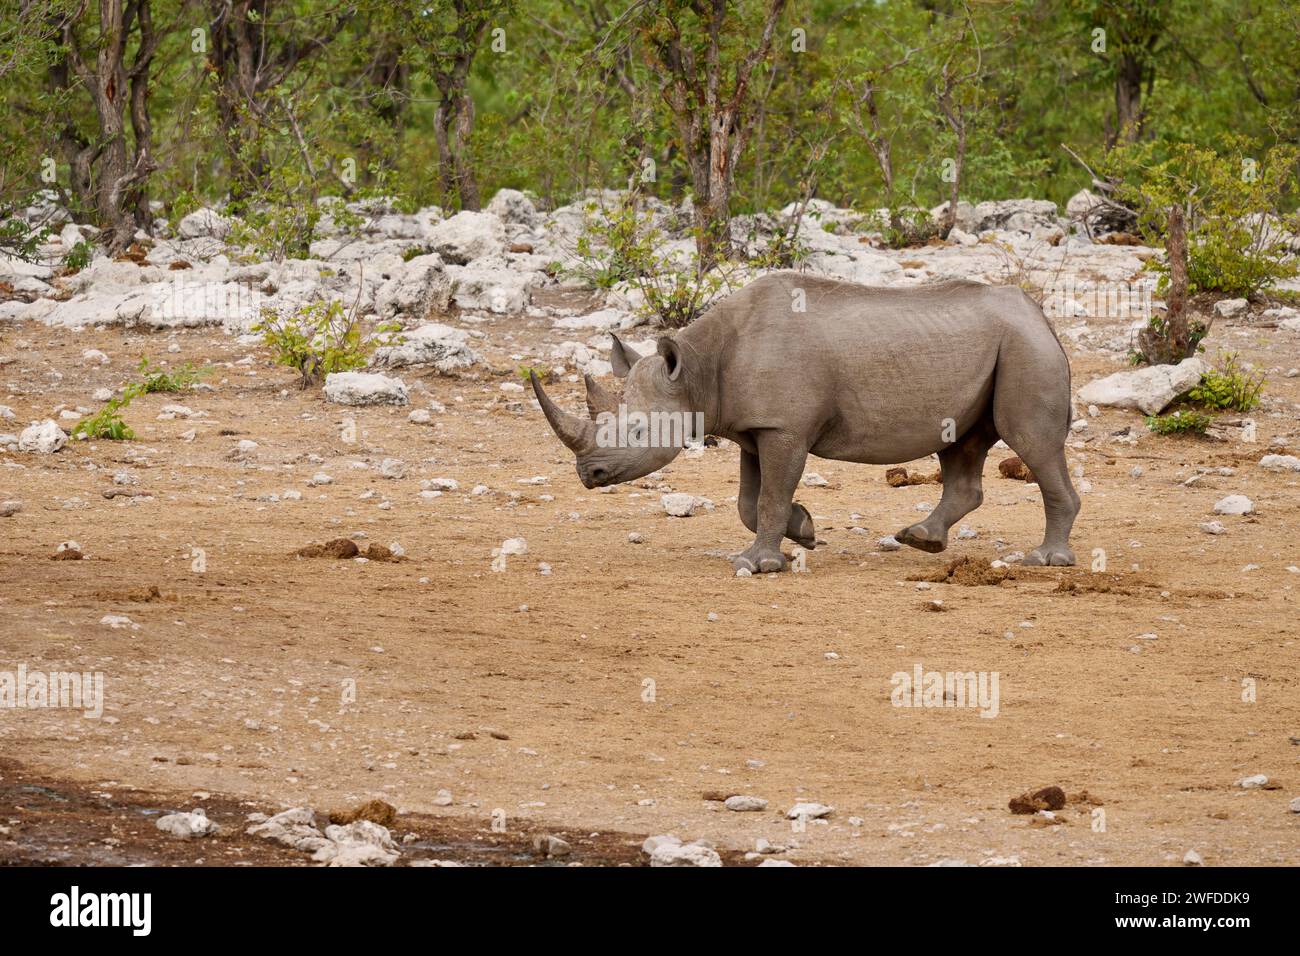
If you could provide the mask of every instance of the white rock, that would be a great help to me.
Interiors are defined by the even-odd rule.
[[[819,474],[815,472],[808,472],[802,478],[802,484],[807,487],[829,487],[829,482]]]
[[[397,367],[413,365],[431,365],[440,372],[447,374],[469,367],[481,361],[481,357],[468,345],[469,334],[464,330],[437,323],[428,323],[403,334],[400,343],[376,349],[373,362],[377,366]]]
[[[0,501],[0,517],[11,517],[21,512],[24,506],[22,500],[12,499]]]
[[[1184,856],[1182,861],[1185,865],[1192,866],[1199,866],[1203,865],[1203,858],[1193,849],[1189,849]]]
[[[1201,522],[1199,528],[1204,532],[1211,535],[1221,535],[1226,533],[1227,529],[1221,522],[1215,521]]]
[[[1232,494],[1221,499],[1214,505],[1214,514],[1236,516],[1249,514],[1254,512],[1254,504],[1246,495]]]
[[[462,310],[491,312],[495,314],[509,314],[523,311],[530,305],[532,289],[544,279],[544,274],[536,271],[521,271],[512,267],[502,258],[479,259],[469,265],[448,267],[455,285],[454,301]]]
[[[525,538],[519,537],[504,540],[500,548],[500,554],[506,556],[518,556],[528,554],[528,546]]]
[[[500,219],[490,213],[469,211],[462,211],[434,226],[430,232],[430,242],[434,249],[447,263],[464,264],[477,259],[501,255],[504,251],[505,233]]]
[[[1246,314],[1249,310],[1249,301],[1243,298],[1221,300],[1215,304],[1213,310],[1216,316],[1227,318],[1234,318]]]
[[[400,855],[387,828],[367,820],[358,820],[345,826],[333,825],[325,827],[325,837],[329,841],[314,852],[313,859],[332,867],[351,866],[391,866]]]
[[[407,468],[406,464],[403,460],[395,458],[386,458],[381,461],[380,470],[382,477],[390,479],[401,479],[405,477],[407,472]]]
[[[204,207],[188,214],[179,221],[176,232],[183,239],[206,238],[224,239],[229,233],[231,226],[230,222],[214,210]]]
[[[727,798],[724,802],[726,809],[737,812],[753,812],[765,810],[768,805],[768,800],[748,795],[734,795]]]
[[[188,813],[183,812],[165,815],[156,820],[156,825],[159,830],[181,839],[207,836],[219,831],[219,826],[207,818],[204,810],[200,808]]]
[[[811,819],[821,818],[827,816],[833,812],[833,807],[814,802],[798,802],[786,814],[788,819],[797,819],[804,817]]]
[[[431,478],[421,484],[429,490],[446,491],[455,491],[459,489],[459,484],[456,479],[448,478]]]
[[[375,373],[353,372],[337,372],[328,375],[324,386],[326,400],[338,404],[358,406],[388,404],[395,405],[408,405],[407,387],[401,380]]]
[[[506,188],[498,190],[485,211],[496,216],[503,222],[517,225],[532,226],[536,224],[539,218],[539,212],[529,198],[518,190]]]
[[[408,422],[419,425],[423,425],[430,424],[432,419],[431,413],[428,409],[420,408],[412,411],[408,416]]]
[[[1268,784],[1269,778],[1263,774],[1255,774],[1238,780],[1235,785],[1243,789],[1257,789],[1262,788]]]
[[[314,853],[331,842],[320,832],[315,823],[315,814],[310,808],[300,807],[284,811],[254,825],[245,830],[247,834],[273,840],[291,848],[305,852]]]
[[[685,844],[664,843],[657,847],[650,856],[650,867],[722,867],[721,859],[715,850],[697,843]]]
[[[892,535],[887,535],[877,540],[877,545],[881,550],[891,552],[901,550],[902,544]]]
[[[1137,409],[1148,415],[1158,414],[1176,398],[1196,385],[1208,367],[1199,358],[1188,358],[1176,365],[1162,365],[1118,372],[1104,378],[1089,383],[1079,390],[1078,397],[1081,402],[1105,406]]]
[[[648,856],[653,854],[654,851],[661,846],[670,845],[681,845],[682,841],[676,835],[668,834],[648,836],[643,842],[642,847],[642,852]]]
[[[390,276],[375,292],[374,309],[380,320],[390,320],[400,317],[406,317],[418,322],[426,321],[434,314],[448,310],[453,294],[453,284],[439,256],[432,254],[416,257],[394,271]]]
[[[1266,469],[1276,471],[1289,471],[1300,472],[1300,459],[1295,456],[1287,455],[1270,454],[1264,456],[1258,463]]]
[[[692,495],[684,493],[672,493],[661,496],[661,503],[668,515],[676,517],[689,517],[695,513],[698,503],[697,499]]]
[[[53,420],[48,419],[30,426],[19,433],[18,444],[19,451],[46,454],[52,454],[65,446],[68,436]]]
[[[102,365],[109,364],[110,360],[108,356],[100,350],[96,349],[85,349],[82,354],[82,360],[85,362],[91,362]]]

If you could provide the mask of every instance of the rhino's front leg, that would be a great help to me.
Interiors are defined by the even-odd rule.
[[[741,449],[740,484],[738,498],[738,512],[744,526],[752,532],[758,532],[759,497],[761,484],[761,469],[758,455]],[[794,501],[791,508],[785,536],[808,550],[814,550],[816,543],[815,529],[812,517],[805,507]]]
[[[756,434],[759,487],[757,499],[757,537],[750,547],[734,557],[732,562],[735,569],[753,572],[770,572],[784,570],[789,564],[779,547],[796,516],[793,512],[792,497],[806,462],[807,452],[802,444],[786,433],[764,431]],[[744,477],[742,473],[742,499]]]

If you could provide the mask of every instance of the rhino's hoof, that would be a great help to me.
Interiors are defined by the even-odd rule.
[[[1029,566],[1072,566],[1076,564],[1076,558],[1072,550],[1068,548],[1056,548],[1040,547],[1028,553],[1021,561],[1022,565]]]
[[[811,516],[805,507],[796,502],[792,507],[791,517],[787,534],[788,538],[807,550],[814,550],[817,542],[814,523]]]
[[[771,552],[765,551],[757,551],[752,548],[733,557],[732,562],[733,569],[737,571],[745,570],[751,573],[767,573],[783,571],[788,567],[788,561],[780,551]]]
[[[915,524],[898,532],[894,537],[897,541],[930,553],[936,553],[946,550],[947,544],[947,535],[937,539],[923,524]]]

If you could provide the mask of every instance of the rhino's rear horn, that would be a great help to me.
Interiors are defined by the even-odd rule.
[[[557,435],[566,446],[576,453],[580,454],[591,449],[595,443],[595,425],[591,422],[565,412],[553,403],[545,393],[535,373],[530,369],[529,376],[534,392],[548,422]]]
[[[600,412],[617,413],[619,401],[618,396],[607,390],[589,374],[584,374],[584,380],[586,391],[586,402],[590,417],[595,420]]]

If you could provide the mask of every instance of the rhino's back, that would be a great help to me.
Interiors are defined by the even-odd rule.
[[[1068,376],[1064,355],[1042,312],[1018,289],[955,281],[908,288],[874,288],[792,273],[776,273],[756,281],[726,303],[734,329],[733,347],[724,365],[723,396],[739,427],[756,427],[775,419],[806,418],[805,428],[824,431],[831,457],[888,461],[908,460],[932,452],[949,418],[961,433],[988,408],[1000,354],[1016,353],[1032,361],[1060,362]]]

